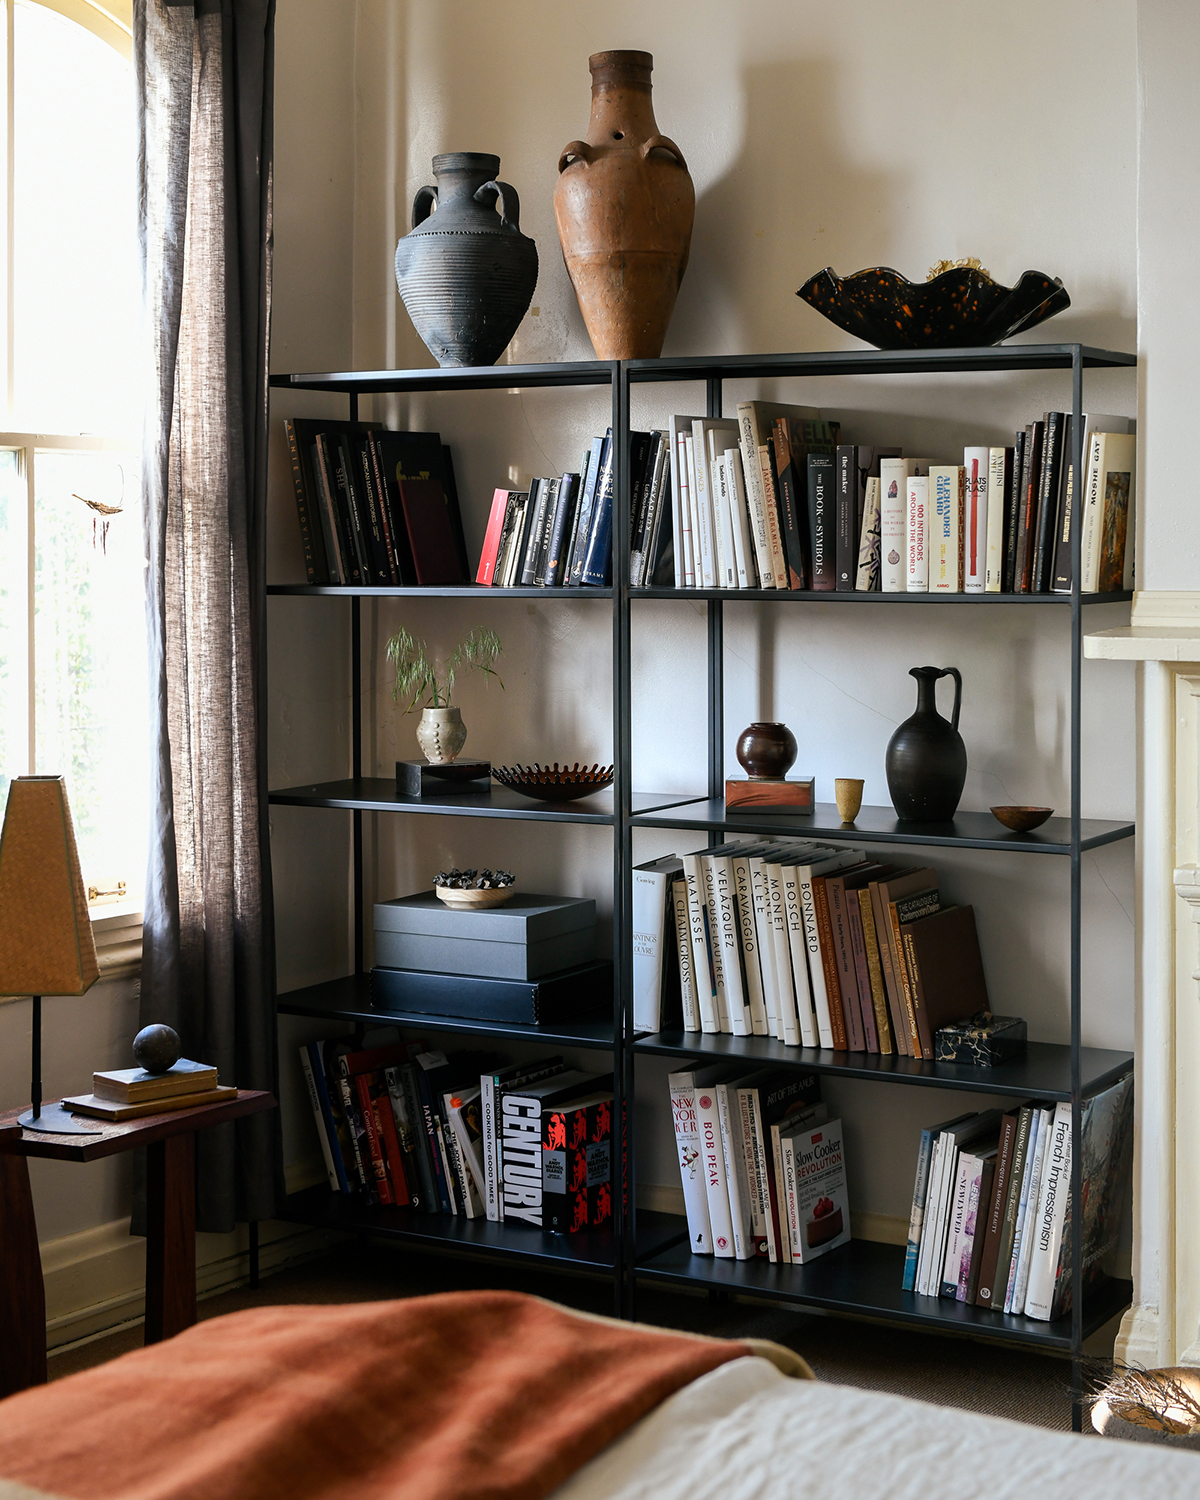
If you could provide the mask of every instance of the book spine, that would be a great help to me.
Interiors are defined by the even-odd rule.
[[[369,522],[365,512],[365,503],[356,474],[355,456],[352,438],[340,433],[337,439],[339,486],[344,493],[354,545],[358,558],[361,581],[368,585],[373,581],[374,569]]]
[[[1042,466],[1039,478],[1038,523],[1034,553],[1033,592],[1049,592],[1053,581],[1054,545],[1060,519],[1060,494],[1064,439],[1068,416],[1060,412],[1048,412],[1046,418]]]
[[[1024,593],[1032,592],[1037,536],[1037,508],[1040,489],[1044,433],[1044,423],[1036,420],[1026,428],[1026,449],[1023,469],[1017,545],[1016,591]]]
[[[763,866],[775,980],[775,1005],[780,1039],[787,1045],[801,1046],[798,1009],[794,989],[781,868],[777,863],[764,861]]]
[[[683,855],[692,952],[702,1030],[705,1034],[718,1034],[720,1029],[706,917],[704,893],[704,874],[699,853]]]
[[[410,577],[402,563],[403,551],[396,527],[405,525],[403,514],[398,517],[392,505],[392,492],[387,483],[378,445],[371,431],[365,434],[366,453],[378,502],[387,551],[387,561],[392,582],[398,586],[408,584]]]
[[[958,564],[958,524],[959,516],[958,469],[953,466],[933,466],[928,477],[930,521],[929,553],[930,557],[929,588],[931,592],[958,592],[960,588]]]
[[[671,899],[681,984],[683,1016],[683,1030],[694,1033],[701,1031],[701,1019],[688,911],[686,878],[677,878],[671,884]]]
[[[772,1178],[775,1188],[776,1219],[779,1239],[779,1261],[784,1264],[792,1264],[793,1256],[792,1238],[789,1220],[786,1177],[780,1124],[771,1125],[772,1161]]]
[[[831,920],[827,897],[826,881],[824,877],[814,877],[812,884],[820,962],[823,973],[829,1023],[832,1035],[832,1048],[838,1051],[850,1050],[843,1012]]]
[[[700,577],[704,588],[718,587],[720,575],[719,558],[710,468],[707,457],[704,419],[694,419],[688,441],[689,478],[693,481],[700,546]]]
[[[1006,1279],[1006,1290],[1003,1310],[1007,1315],[1016,1310],[1016,1295],[1022,1246],[1029,1205],[1029,1197],[1036,1173],[1042,1129],[1043,1112],[1036,1108],[1031,1119],[1029,1140],[1020,1187],[1011,1251]]]
[[[735,1258],[733,1227],[721,1140],[716,1091],[711,1089],[696,1089],[696,1104],[702,1164],[713,1240],[713,1253],[718,1258]]]
[[[419,1140],[415,1126],[417,1117],[403,1080],[404,1068],[390,1065],[384,1069],[384,1078],[404,1166],[404,1174],[410,1206],[428,1211],[429,1199],[425,1183]]]
[[[1004,560],[1004,529],[1012,454],[1011,448],[989,448],[988,469],[988,494],[987,533],[985,559],[985,592],[996,593],[1001,592]]]
[[[876,592],[880,590],[880,479],[876,476],[867,478],[864,502],[864,514],[855,586],[857,591]]]
[[[834,487],[834,455],[809,452],[806,457],[809,530],[812,544],[811,587],[814,591],[834,591],[836,583],[835,544],[836,511]]]
[[[845,912],[850,952],[861,1014],[865,1048],[868,1053],[879,1055],[882,1051],[878,1032],[863,930],[860,891],[844,891]]]
[[[937,1295],[957,1300],[957,1294],[971,1181],[978,1159],[964,1150],[959,1156],[951,1186],[948,1221],[947,1244],[940,1271]]]
[[[729,1194],[735,1260],[755,1259],[756,1254],[753,1238],[753,1214],[750,1199],[750,1182],[744,1150],[740,1103],[736,1088],[721,1083],[715,1088],[722,1149]]]
[[[660,1029],[661,1008],[665,957],[663,943],[666,928],[665,917],[668,876],[664,871],[635,869],[633,873],[632,905],[633,945],[633,1023],[635,1031],[656,1032]]]
[[[943,1160],[946,1149],[946,1132],[939,1132],[933,1138],[930,1159],[928,1183],[923,1211],[914,1290],[921,1295],[929,1295],[929,1269],[933,1251]]]
[[[800,1222],[797,1197],[797,1181],[793,1137],[782,1134],[780,1143],[783,1170],[784,1196],[791,1249],[791,1259],[793,1263],[800,1263],[800,1248],[802,1241],[803,1228]]]
[[[506,1092],[501,1095],[500,1106],[502,1180],[502,1218],[504,1222],[521,1221],[538,1228],[543,1226],[543,1196],[541,1154],[541,1108],[539,1099]]]
[[[315,440],[315,467],[336,532],[338,551],[341,562],[342,582],[348,584],[362,583],[362,578],[352,533],[345,491],[344,478],[339,461],[339,450],[331,434],[317,433]]]
[[[585,545],[597,485],[604,442],[603,438],[595,437],[587,455],[580,488],[580,498],[573,518],[570,541],[563,577],[564,586],[578,586],[582,571],[582,550]]]
[[[1051,1124],[1047,1158],[1033,1231],[1033,1243],[1024,1315],[1048,1322],[1052,1315],[1056,1278],[1069,1199],[1072,1149],[1071,1106],[1069,1102],[1058,1102]]]
[[[816,1047],[820,1045],[808,966],[807,939],[799,883],[795,866],[784,866],[782,870],[782,889],[791,973],[799,1025],[801,1044],[807,1047]]]
[[[479,1167],[462,1113],[463,1106],[461,1102],[455,1104],[451,1095],[446,1100],[448,1118],[447,1143],[461,1188],[465,1217],[472,1219],[479,1217],[483,1204],[482,1186],[477,1177]]]
[[[393,1201],[397,1206],[406,1206],[410,1200],[410,1193],[404,1166],[402,1150],[391,1105],[391,1099],[381,1074],[372,1100],[380,1143],[386,1164]]]
[[[850,946],[844,882],[840,877],[830,877],[823,882],[828,911],[834,960],[848,1049],[853,1052],[864,1052],[866,1048],[861,1007],[859,1001],[857,983]]]
[[[807,532],[807,497],[804,485],[805,465],[805,448],[797,441],[793,441],[791,424],[783,417],[775,422],[775,449],[778,472],[785,558],[787,567],[786,586],[792,590],[803,590],[807,585],[809,546]]]
[[[437,1119],[424,1069],[418,1062],[414,1068],[414,1077],[420,1100],[420,1113],[428,1143],[436,1199],[444,1215],[454,1213],[452,1189],[447,1177],[445,1164],[438,1136]]]
[[[978,1276],[972,1300],[976,1306],[990,1307],[992,1302],[999,1248],[1013,1165],[1013,1155],[1017,1136],[1018,1114],[1009,1113],[1002,1118],[991,1199],[989,1203]]]
[[[652,523],[652,508],[654,469],[658,455],[658,433],[649,433],[647,445],[636,447],[631,461],[637,465],[637,472],[631,472],[630,505],[630,586],[635,587],[641,586]]]
[[[1019,1315],[1024,1315],[1033,1249],[1036,1237],[1037,1210],[1048,1162],[1053,1112],[1045,1109],[1040,1123],[1037,1153],[1030,1184],[1025,1221],[1021,1231],[1022,1240],[1017,1272],[1017,1279],[1011,1311]]]
[[[689,1243],[692,1254],[713,1254],[712,1235],[693,1082],[691,1073],[677,1073],[669,1076],[671,1107],[689,1234]]]
[[[915,949],[910,935],[903,933],[895,911],[895,903],[890,903],[890,917],[894,950],[898,958],[897,966],[900,991],[903,997],[911,1050],[910,1055],[916,1058],[924,1058],[924,1053],[917,1022],[912,966],[915,962]]]
[[[764,589],[781,587],[781,581],[774,578],[768,526],[768,514],[758,453],[759,441],[755,411],[752,403],[739,403],[737,409],[740,451],[759,586]]]
[[[927,593],[929,589],[928,524],[928,501],[929,481],[927,476],[914,474],[908,477],[906,488],[907,501],[906,518],[906,564],[905,587],[907,592]]]
[[[611,579],[611,554],[612,516],[614,501],[614,445],[610,428],[607,435],[599,472],[584,562],[580,579],[581,585],[606,587]]]
[[[312,477],[313,500],[323,538],[328,574],[328,584],[336,586],[345,582],[346,568],[341,559],[342,555],[337,516],[334,508],[333,495],[322,464],[318,446],[315,442],[308,447],[308,468],[306,472]]]
[[[375,488],[368,446],[365,435],[352,444],[353,456],[357,458],[362,487],[363,501],[369,528],[369,544],[372,557],[373,581],[380,586],[387,586],[398,582],[393,569],[390,542],[382,500]]]
[[[285,422],[285,429],[290,456],[307,581],[312,585],[329,583],[328,572],[325,564],[323,538],[314,517],[315,497],[310,502],[300,458],[299,446],[292,419],[288,418]]]
[[[700,855],[700,869],[703,881],[703,905],[707,928],[709,954],[715,997],[716,1011],[720,1033],[731,1034],[731,1019],[724,963],[724,955],[720,923],[718,918],[713,861],[709,855]]]
[[[746,999],[749,1010],[750,1035],[769,1035],[753,897],[752,875],[749,861],[746,857],[736,856],[730,859],[729,864],[733,888],[732,896],[740,946],[741,970],[745,981]]]
[[[510,491],[496,488],[494,492],[492,505],[476,575],[476,583],[482,586],[493,586],[495,570],[499,554],[501,538],[510,503]]]
[[[373,1168],[370,1163],[364,1125],[354,1097],[354,1091],[348,1077],[338,1076],[337,1083],[351,1143],[355,1170],[359,1187],[368,1202],[374,1203],[376,1199]]]
[[[749,1195],[751,1244],[752,1258],[769,1260],[773,1230],[767,1181],[767,1165],[763,1144],[758,1094],[754,1088],[737,1088],[736,1093],[742,1148],[746,1164]]]
[[[987,521],[989,506],[989,448],[980,446],[972,446],[964,448],[964,481],[966,504],[964,535],[966,556],[962,584],[965,593],[984,593],[986,585]]]
[[[904,458],[881,460],[881,590],[885,593],[906,592],[907,483],[910,470],[910,463]]]
[[[798,883],[804,925],[809,977],[812,989],[813,1007],[817,1022],[819,1046],[830,1049],[834,1048],[834,1037],[820,944],[820,929],[815,899],[814,880],[811,874],[799,874]]]
[[[835,590],[843,592],[854,592],[859,544],[856,450],[855,446],[842,444],[837,447],[835,455],[836,499]]]
[[[732,512],[731,495],[723,452],[711,458],[708,468],[709,486],[713,501],[714,527],[716,542],[716,587],[728,589],[740,588],[737,549],[735,542],[735,524]]]
[[[1016,564],[1022,480],[1026,447],[1026,435],[1023,429],[1015,432],[1011,463],[1004,503],[1004,555],[1001,585],[1001,592],[1017,592],[1017,579]]]
[[[787,572],[776,482],[776,473],[773,458],[773,446],[770,440],[758,447],[757,457],[760,473],[773,587],[777,589],[785,588],[787,583]]]
[[[729,498],[733,521],[735,548],[738,570],[738,587],[744,589],[758,587],[758,571],[752,536],[740,450],[735,447],[725,449],[724,458]]]
[[[335,1191],[345,1192],[344,1171],[339,1172],[340,1154],[337,1150],[336,1135],[331,1140],[330,1131],[333,1121],[327,1119],[316,1081],[314,1068],[310,1055],[310,1048],[317,1044],[306,1044],[299,1049],[301,1063],[317,1128],[318,1137],[326,1167],[330,1187]]]
[[[460,1193],[442,1120],[435,1115],[434,1122],[435,1143],[441,1169],[449,1198],[450,1212],[453,1216],[460,1216]]]
[[[1018,1112],[1008,1173],[996,1253],[998,1261],[992,1271],[991,1296],[985,1300],[980,1289],[980,1302],[1002,1312],[1005,1302],[1022,1187],[1035,1111],[1032,1106],[1025,1106]]]
[[[1082,522],[1081,551],[1081,593],[1096,593],[1098,579],[1105,475],[1106,434],[1098,432],[1090,435],[1086,472],[1087,476]]]
[[[983,1249],[991,1201],[994,1195],[994,1179],[997,1159],[993,1156],[984,1161],[973,1206],[973,1232],[960,1275],[958,1300],[970,1305],[975,1305]]]
[[[670,510],[669,491],[670,487],[669,434],[662,432],[656,432],[657,446],[651,486],[649,532],[644,560],[641,570],[641,587],[654,584],[665,554],[666,540],[674,535],[670,527]]]
[[[880,1052],[883,1055],[891,1055],[894,1050],[878,935],[876,931],[873,900],[869,888],[858,890],[860,920],[867,971],[867,976]]]
[[[922,1131],[917,1163],[903,1273],[902,1289],[909,1292],[914,1291],[921,1240],[926,1198],[928,1192],[930,1163],[934,1131],[927,1129]]]
[[[560,510],[560,503],[562,492],[562,480],[560,476],[546,481],[546,502],[540,521],[540,533],[537,539],[534,568],[534,586],[545,587],[547,583],[547,574],[550,558],[551,539]]]
[[[481,1130],[483,1141],[484,1199],[485,1216],[489,1222],[499,1222],[498,1161],[498,1134],[496,1128],[496,1086],[493,1074],[482,1074],[480,1081],[480,1104]]]
[[[879,951],[882,974],[895,1048],[901,1056],[910,1056],[907,1038],[907,1024],[895,966],[895,957],[891,948],[886,901],[877,882],[870,882],[869,886],[875,930]]]
[[[690,517],[688,513],[684,455],[681,446],[681,436],[673,418],[670,430],[672,533],[674,541],[674,585],[677,590],[694,586],[691,557],[691,540]]]

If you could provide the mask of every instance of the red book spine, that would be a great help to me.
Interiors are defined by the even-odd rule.
[[[379,1137],[377,1122],[369,1085],[366,1075],[359,1074],[354,1077],[359,1105],[365,1127],[377,1193],[380,1203],[389,1204],[393,1201],[387,1174],[386,1165]]]
[[[494,492],[492,506],[486,531],[476,577],[476,583],[485,586],[492,586],[498,557],[499,545],[509,498],[509,490],[497,488]]]
[[[587,1108],[588,1123],[586,1152],[587,1216],[590,1228],[612,1222],[612,1101],[599,1101]]]
[[[394,1203],[399,1206],[408,1205],[410,1198],[403,1162],[403,1155],[392,1109],[390,1095],[385,1088],[374,1097],[375,1115],[386,1161]]]

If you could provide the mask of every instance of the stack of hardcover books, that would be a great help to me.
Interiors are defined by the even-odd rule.
[[[95,1072],[93,1076],[93,1093],[66,1099],[62,1102],[73,1111],[118,1122],[220,1102],[237,1098],[237,1087],[219,1086],[217,1067],[182,1059],[165,1073],[155,1074],[139,1068]]]

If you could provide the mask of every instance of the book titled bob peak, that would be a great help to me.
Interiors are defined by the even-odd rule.
[[[806,1263],[848,1242],[851,1234],[842,1122],[834,1119],[790,1134],[784,1140],[784,1172],[793,1262]]]

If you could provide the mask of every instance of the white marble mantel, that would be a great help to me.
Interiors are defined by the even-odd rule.
[[[1181,1363],[1200,1365],[1200,931],[1200,635],[1200,593],[1156,592],[1136,594],[1129,627],[1091,633],[1084,638],[1087,658],[1138,662],[1137,906],[1135,1004],[1136,1096],[1133,1250],[1134,1303],[1123,1319],[1116,1347],[1117,1358],[1150,1367]]]

